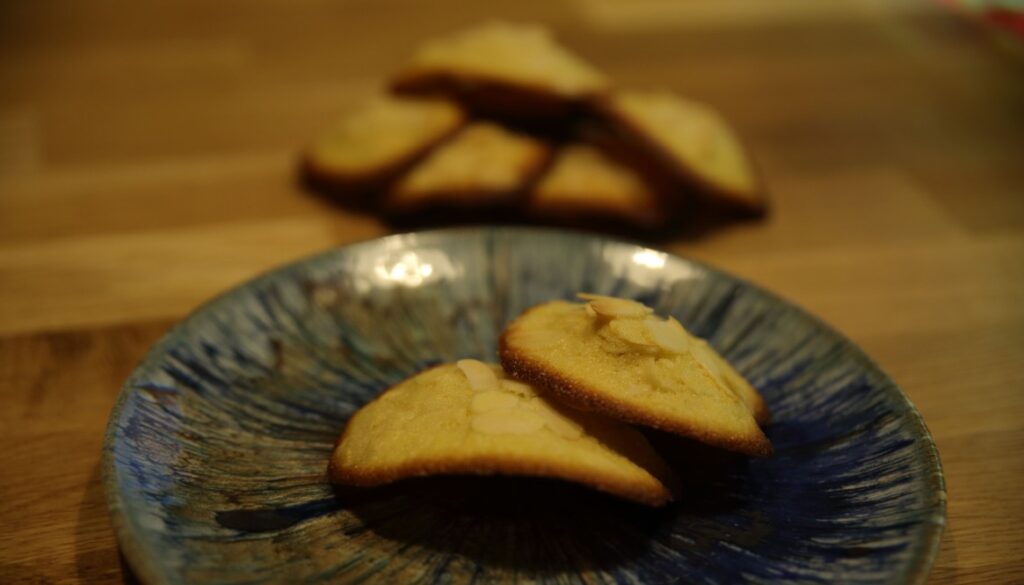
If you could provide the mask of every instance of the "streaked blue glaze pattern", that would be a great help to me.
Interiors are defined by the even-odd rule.
[[[396,236],[349,246],[279,269],[212,301],[176,327],[155,347],[126,383],[109,425],[104,467],[112,515],[126,558],[145,583],[379,582],[384,583],[920,583],[926,579],[946,515],[939,457],[918,413],[891,380],[854,345],[810,315],[760,289],[692,261],[625,243],[572,232],[506,228],[446,230]],[[348,416],[385,388],[431,365],[464,357],[494,359],[497,335],[506,322],[531,305],[583,290],[636,298],[674,316],[718,348],[763,392],[775,417],[767,431],[777,450],[774,457],[757,461],[724,456],[670,437],[651,437],[677,468],[685,484],[680,502],[652,511],[560,482],[477,478],[427,478],[372,491],[335,492],[324,477],[328,455]]]

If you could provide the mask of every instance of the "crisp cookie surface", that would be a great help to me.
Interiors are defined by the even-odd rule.
[[[427,82],[436,77],[454,78],[466,82],[481,81],[511,85],[568,97],[584,96],[605,90],[609,84],[605,76],[583,60],[558,45],[549,30],[539,26],[493,22],[425,43],[413,56],[410,64],[397,76],[396,85],[412,85]]]
[[[671,493],[656,476],[668,477],[667,468],[640,433],[618,422],[589,413],[575,411],[542,398],[529,385],[507,379],[499,366],[464,359],[456,365],[443,365],[419,374],[393,387],[356,413],[348,424],[332,456],[330,467],[331,479],[340,484],[360,486],[378,485],[409,477],[443,474],[505,474],[556,478],[578,482],[620,497],[651,505],[662,505],[671,499]]]
[[[537,385],[568,402],[621,419],[689,437],[714,446],[755,456],[770,455],[772,446],[759,427],[755,415],[767,420],[767,412],[761,399],[749,384],[736,390],[721,372],[720,357],[703,341],[688,334],[675,320],[662,321],[649,315],[649,309],[632,301],[595,297],[586,304],[556,301],[536,306],[513,321],[502,335],[499,352],[504,367],[515,377]]]
[[[698,182],[713,196],[750,209],[761,209],[766,205],[756,172],[745,150],[734,133],[722,117],[711,108],[701,103],[683,98],[669,91],[618,91],[602,102],[604,110],[614,125],[618,126],[638,142],[655,150],[656,157],[675,166],[676,173]]]
[[[528,203],[531,212],[539,216],[564,215],[603,215],[618,218],[641,226],[658,224],[664,219],[664,215],[659,208],[657,198],[638,173],[624,165],[612,160],[595,147],[583,144],[573,144],[563,147],[557,154],[550,168],[535,187]]]
[[[692,348],[703,353],[705,363],[715,369],[719,377],[741,398],[751,411],[758,424],[762,426],[770,422],[771,415],[765,400],[753,385],[745,378],[724,358],[702,339]]]
[[[469,125],[448,142],[440,147],[403,177],[393,190],[388,204],[397,208],[417,208],[435,202],[471,205],[505,200],[517,195],[540,170],[548,155],[547,147],[535,139],[509,131],[490,123],[478,122]]]
[[[448,101],[436,99],[413,99],[391,96],[378,96],[367,101],[349,113],[315,142],[306,152],[306,163],[319,173],[353,180],[380,173],[391,167],[398,166],[451,133],[464,123],[465,116],[459,107]]]

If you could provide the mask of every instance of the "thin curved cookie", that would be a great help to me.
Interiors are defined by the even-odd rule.
[[[741,398],[751,411],[759,425],[763,426],[770,422],[771,416],[768,406],[764,399],[754,386],[704,340],[694,336],[692,350],[702,364],[713,374],[717,376],[732,390]]]
[[[649,308],[635,301],[581,294],[590,302],[582,304],[557,300],[531,308],[511,323],[500,338],[499,353],[504,368],[515,378],[531,383],[565,402],[623,420],[690,437],[710,445],[754,456],[768,456],[773,448],[756,420],[768,420],[767,407],[752,386],[735,384],[738,374],[703,341],[688,334],[678,321],[655,318]]]
[[[494,124],[474,121],[415,166],[395,184],[385,202],[385,210],[394,215],[407,215],[426,209],[444,209],[456,214],[491,209],[512,209],[532,182],[541,172],[549,159],[550,151],[545,144],[528,136],[507,130]]]
[[[636,171],[608,157],[594,146],[583,144],[568,144],[558,151],[550,167],[533,188],[526,209],[531,215],[543,219],[555,219],[571,221],[604,221],[624,223],[640,228],[659,228],[664,226],[669,214],[662,208],[657,194]]]
[[[707,200],[758,215],[767,209],[768,203],[765,191],[751,159],[735,133],[720,115],[707,105],[683,98],[669,91],[617,91],[594,101],[596,109],[616,137],[619,144],[610,146],[618,155],[635,159],[640,163],[685,185],[692,187]]]
[[[466,114],[452,102],[436,99],[413,99],[390,96],[376,96],[352,110],[306,149],[302,161],[304,177],[317,187],[342,197],[357,197],[384,187],[430,151],[457,131],[466,121]]]
[[[441,95],[455,99],[473,111],[481,114],[521,120],[539,118],[550,121],[571,117],[588,98],[605,91],[610,85],[609,80],[592,66],[557,44],[550,31],[540,26],[499,22],[490,22],[451,35],[426,42],[392,81],[392,88],[399,93]]]
[[[508,379],[500,367],[469,359],[427,370],[391,388],[353,415],[332,454],[329,473],[334,482],[345,485],[374,486],[412,477],[445,474],[517,475],[554,478],[576,482],[627,499],[655,507],[673,499],[666,482],[672,474],[640,433],[620,423],[591,413],[579,412],[546,400],[527,384]]]

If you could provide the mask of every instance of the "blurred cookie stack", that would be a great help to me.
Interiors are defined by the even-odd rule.
[[[725,121],[713,109],[665,90],[639,91],[618,88],[603,74],[556,43],[549,31],[539,26],[491,23],[426,43],[391,81],[390,92],[367,100],[307,148],[302,157],[302,174],[307,185],[340,203],[372,211],[399,225],[424,225],[471,221],[534,222],[647,234],[664,234],[691,223],[697,215],[761,215],[767,206],[764,189],[747,153]]]

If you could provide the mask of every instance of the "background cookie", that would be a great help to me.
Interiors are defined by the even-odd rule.
[[[635,302],[604,297],[595,297],[587,304],[556,301],[543,304],[528,310],[510,324],[500,339],[499,353],[504,367],[513,377],[532,383],[566,402],[617,418],[693,438],[711,445],[754,456],[771,454],[771,445],[759,427],[747,402],[714,372],[716,365],[708,363],[705,351],[692,351],[699,341],[688,334],[678,322],[654,317],[646,306]]]
[[[558,44],[545,26],[492,21],[424,42],[390,81],[391,99],[381,98],[351,116],[304,153],[302,171],[308,184],[355,208],[368,208],[399,229],[458,223],[540,223],[611,232],[652,241],[679,236],[695,238],[719,225],[766,212],[768,202],[758,173],[730,127],[709,107],[666,91],[622,91],[597,69]],[[442,111],[415,106],[413,99],[431,98]]]
[[[556,154],[550,167],[534,187],[527,202],[527,212],[533,217],[581,223],[596,222],[619,222],[640,228],[662,228],[668,217],[655,190],[633,169],[610,158],[594,146],[576,143],[563,146]]]
[[[581,483],[614,495],[657,507],[672,499],[670,491],[658,478],[671,476],[663,463],[640,433],[618,422],[565,408],[542,398],[527,384],[506,379],[500,367],[466,359],[457,364],[443,365],[421,373],[388,390],[351,417],[332,455],[329,472],[332,480],[343,485],[374,486],[409,477],[443,474],[503,474],[558,478]]]
[[[394,77],[391,84],[393,89],[400,93],[445,95],[458,100],[475,113],[538,126],[538,122],[563,123],[579,111],[584,100],[605,91],[610,84],[606,77],[590,65],[557,44],[549,30],[537,25],[491,22],[442,38],[427,42],[414,54],[409,64]]]
[[[670,91],[632,91],[618,91],[594,101],[596,111],[617,139],[606,144],[622,156],[632,158],[639,166],[674,179],[709,200],[751,213],[763,213],[767,207],[767,199],[753,164],[739,140],[725,121],[710,107],[695,101],[685,99]]]
[[[414,99],[391,96],[377,96],[357,107],[309,146],[303,154],[302,172],[308,184],[342,198],[364,196],[382,188],[409,168],[432,148],[449,137],[465,123],[466,117],[462,110],[452,102],[438,99]]]
[[[710,372],[719,378],[744,401],[753,414],[756,421],[762,426],[768,423],[771,417],[767,404],[764,399],[754,386],[745,378],[725,359],[704,340],[696,337],[691,337],[690,349]]]
[[[396,215],[405,215],[422,210],[443,209],[454,214],[498,208],[512,209],[549,161],[550,149],[540,141],[486,122],[473,122],[450,140],[435,150],[395,184],[385,202],[386,212]]]

